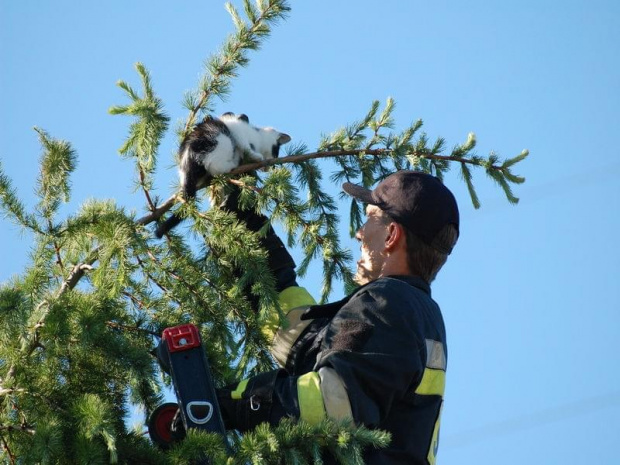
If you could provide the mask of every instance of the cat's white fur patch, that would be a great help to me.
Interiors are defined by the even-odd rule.
[[[203,165],[208,172],[213,175],[217,175],[227,173],[238,167],[240,160],[237,154],[230,156],[235,152],[233,143],[229,137],[223,134],[219,134],[216,138],[217,145],[215,149],[206,156],[203,161]]]

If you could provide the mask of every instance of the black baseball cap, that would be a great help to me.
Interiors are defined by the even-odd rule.
[[[457,202],[449,189],[436,177],[422,172],[403,170],[389,175],[384,179],[372,190],[350,183],[343,184],[343,190],[353,197],[367,204],[375,205],[389,215],[392,219],[401,224],[428,245],[443,253],[449,254],[452,250],[454,244],[443,244],[436,240],[437,234],[447,225],[452,224],[459,232],[459,214]]]

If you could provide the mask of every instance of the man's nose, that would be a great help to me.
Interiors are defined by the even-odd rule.
[[[355,239],[357,239],[359,241],[363,240],[362,239],[362,235],[363,227],[362,225],[357,231],[355,235]]]

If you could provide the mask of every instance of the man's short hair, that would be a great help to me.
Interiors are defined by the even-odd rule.
[[[406,234],[407,262],[410,273],[421,278],[430,284],[436,277],[440,270],[446,262],[449,254],[441,252],[427,244],[407,228],[403,228]],[[441,229],[435,238],[442,243],[448,244],[450,249],[454,246],[458,238],[458,233],[454,225],[448,224]]]
[[[438,273],[448,259],[449,254],[440,251],[436,248],[428,244],[410,230],[402,225],[406,240],[406,253],[407,265],[411,274],[421,278],[429,284],[435,279]],[[455,226],[451,224],[447,224],[437,234],[434,241],[443,245],[440,249],[446,249],[451,250],[457,242],[459,234]],[[392,222],[400,223],[385,212],[380,217],[386,225]]]

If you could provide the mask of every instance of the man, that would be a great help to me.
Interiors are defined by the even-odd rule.
[[[287,323],[273,335],[273,354],[282,369],[262,374],[217,393],[226,427],[245,431],[264,421],[274,424],[288,415],[314,424],[327,417],[389,431],[392,436],[391,444],[384,449],[366,451],[364,458],[368,464],[434,464],[437,451],[440,417],[444,391],[447,348],[444,325],[439,307],[431,298],[429,285],[445,262],[458,238],[459,216],[457,204],[451,192],[435,177],[415,171],[399,171],[385,178],[373,191],[348,183],[343,186],[345,192],[366,204],[367,221],[355,235],[361,246],[361,257],[357,263],[356,282],[361,285],[354,293],[339,301],[325,305],[315,305],[308,293],[295,282],[294,263],[271,228],[264,241],[279,288],[282,309],[287,313]],[[250,229],[258,230],[266,219],[247,212],[238,212]],[[237,202],[227,206],[234,210]]]

